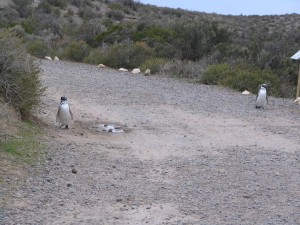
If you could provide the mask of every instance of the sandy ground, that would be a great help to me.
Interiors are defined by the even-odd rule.
[[[129,72],[121,72],[109,69],[100,69],[95,66],[65,62],[42,61],[43,74],[42,78],[47,88],[46,94],[43,98],[44,106],[38,116],[45,124],[45,136],[42,140],[48,156],[43,162],[32,169],[32,174],[14,194],[0,217],[0,224],[182,224],[300,224],[300,106],[293,103],[293,99],[268,98],[270,103],[264,110],[254,108],[255,94],[245,96],[240,93],[220,87],[199,85],[157,76],[134,75]],[[61,95],[67,95],[74,117],[69,130],[59,129],[55,123],[55,117]],[[97,128],[102,124],[113,124],[122,128],[125,132],[119,133],[102,132]]]

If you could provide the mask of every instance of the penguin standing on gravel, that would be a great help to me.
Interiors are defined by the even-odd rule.
[[[72,121],[73,119],[73,114],[70,109],[69,105],[65,96],[63,96],[62,98],[61,96],[61,101],[59,106],[56,118],[56,122],[58,123],[61,128],[69,129],[68,125],[71,119]]]
[[[266,84],[262,84],[256,98],[256,102],[255,104],[256,108],[261,108],[265,106],[267,103],[268,105],[268,99],[267,95],[268,85]]]

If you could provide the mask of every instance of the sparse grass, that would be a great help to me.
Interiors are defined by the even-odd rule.
[[[41,131],[34,125],[28,122],[19,122],[18,125],[19,126],[17,134],[10,134],[5,136],[4,140],[0,140],[0,154],[8,154],[13,157],[8,157],[15,162],[20,163],[32,164],[39,159],[40,153],[41,145],[38,140],[38,137]]]
[[[39,142],[42,132],[42,130],[31,122],[24,122],[20,120],[20,116],[18,112],[14,109],[3,102],[0,97],[0,168],[0,189],[5,190],[4,186],[10,189],[15,186],[23,180],[26,176],[28,172],[27,168],[42,160],[44,151],[42,151],[43,145]]]
[[[42,136],[42,132],[41,128],[29,121],[25,122],[20,120],[20,115],[17,110],[7,104],[0,98],[0,197],[0,205],[4,206],[12,204],[11,195],[23,184],[29,173],[36,172],[34,165],[35,165],[39,162],[43,161],[45,151],[43,145],[40,141]]]

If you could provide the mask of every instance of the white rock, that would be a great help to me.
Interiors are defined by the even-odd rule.
[[[45,59],[50,60],[51,60],[53,59],[49,56],[45,56]]]
[[[99,68],[104,68],[107,67],[103,64],[100,64],[96,67]]]
[[[298,104],[300,104],[300,97],[297,97],[295,101],[294,102]]]
[[[127,72],[128,70],[129,69],[121,68],[118,70],[121,71]]]
[[[151,72],[150,69],[148,69],[143,73],[146,75],[150,75]]]
[[[121,127],[116,127],[113,125],[106,124],[102,124],[98,126],[97,131],[103,131],[115,133],[121,133],[125,131],[120,128]]]
[[[59,59],[56,55],[54,58],[54,60],[59,61]]]
[[[141,73],[141,70],[138,68],[134,68],[132,71],[133,74],[136,74]]]
[[[249,95],[250,93],[250,92],[246,90],[241,93],[244,95]]]

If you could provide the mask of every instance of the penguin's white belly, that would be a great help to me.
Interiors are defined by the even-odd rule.
[[[264,107],[267,103],[267,99],[266,92],[263,92],[263,91],[259,93],[256,101],[256,107]]]
[[[61,105],[59,111],[58,116],[58,120],[61,125],[68,125],[68,123],[69,123],[71,119],[71,115],[69,109],[70,108],[66,105]]]

